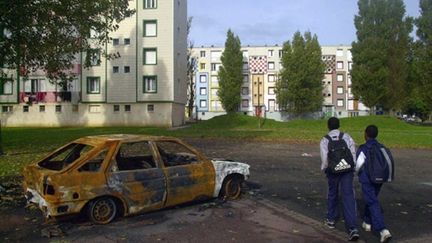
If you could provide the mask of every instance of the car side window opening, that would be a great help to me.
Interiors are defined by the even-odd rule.
[[[178,166],[190,164],[195,164],[199,162],[197,155],[193,153],[193,152],[183,145],[176,142],[164,141],[162,142],[157,142],[157,148],[165,166],[169,167],[174,166]]]
[[[104,160],[107,155],[108,151],[109,150],[105,149],[97,155],[95,156],[89,160],[82,166],[77,170],[80,172],[98,172],[100,169]]]
[[[40,166],[47,169],[59,171],[67,167],[75,161],[89,152],[93,147],[89,145],[76,143],[71,143],[50,156],[38,164]]]
[[[152,152],[151,147],[148,141],[141,141],[143,142],[138,142],[122,143],[115,157],[117,164],[117,169],[120,171],[138,170],[156,168],[157,166],[154,159]]]

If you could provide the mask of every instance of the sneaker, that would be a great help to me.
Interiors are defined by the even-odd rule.
[[[349,237],[349,239],[347,240],[352,241],[357,241],[359,238],[359,234],[357,229],[352,229],[354,230],[350,230]]]
[[[365,222],[362,223],[362,229],[363,227],[364,231],[368,232],[371,231],[371,224],[369,224]]]
[[[386,243],[390,241],[392,237],[392,236],[389,231],[390,230],[384,229],[380,231],[380,242],[382,243]]]
[[[324,223],[328,228],[333,229],[335,228],[335,222],[328,219],[325,219]]]

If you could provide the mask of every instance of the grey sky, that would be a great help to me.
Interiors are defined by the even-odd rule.
[[[232,29],[240,38],[243,45],[281,44],[285,41],[291,39],[295,31],[300,30],[301,32],[310,31],[318,36],[321,45],[351,44],[355,39],[354,15],[358,13],[357,0],[266,0],[262,1],[256,0],[188,0],[188,15],[193,17],[191,37],[196,46],[207,45],[223,46],[228,28]],[[419,0],[404,0],[408,16],[419,16]]]

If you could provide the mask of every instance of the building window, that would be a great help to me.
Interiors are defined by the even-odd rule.
[[[143,49],[144,57],[144,65],[156,65],[157,63],[157,49],[155,48],[145,48]]]
[[[247,59],[249,58],[249,55],[247,50],[243,50],[245,51],[242,51],[242,56]]]
[[[275,109],[275,100],[273,99],[269,99],[268,101],[268,105],[267,109],[270,111],[274,111]]]
[[[344,88],[339,86],[338,88],[337,86],[337,94],[343,94],[344,92]]]
[[[275,68],[275,63],[273,62],[268,62],[268,69],[270,70],[274,70]]]
[[[157,8],[157,0],[144,0],[144,9],[153,9]]]
[[[207,76],[205,75],[200,75],[200,82],[202,83],[206,83],[207,81]]]
[[[148,104],[147,107],[147,112],[154,112],[154,104]]]
[[[100,92],[100,77],[87,77],[87,93],[90,94],[99,94]]]
[[[115,46],[119,45],[120,41],[118,38],[114,38],[113,41],[113,46]]]
[[[125,38],[124,41],[124,45],[130,45],[130,38]]]
[[[342,74],[338,74],[337,77],[337,81],[341,82],[344,81],[344,75]]]
[[[352,62],[348,62],[348,70],[351,71],[352,69],[352,65],[353,63]]]
[[[337,106],[339,107],[343,107],[344,105],[344,100],[342,99],[338,99],[337,102]]]
[[[214,83],[218,83],[218,76],[212,76],[211,78],[211,82]]]
[[[272,83],[275,82],[275,75],[271,74],[269,74],[268,77],[268,82]]]
[[[40,105],[39,108],[39,112],[45,112],[45,105]]]
[[[155,20],[144,20],[144,37],[156,37],[157,35],[157,21]]]
[[[206,51],[200,51],[200,57],[205,58],[206,56]]]
[[[352,83],[352,79],[350,75],[347,76],[347,81],[348,85],[351,85]]]
[[[200,88],[200,95],[207,95],[207,89],[205,88]]]
[[[55,112],[58,113],[62,112],[62,106],[60,105],[56,105],[55,108]]]
[[[219,71],[221,64],[217,63],[212,63],[211,66],[211,71]]]
[[[11,113],[13,111],[13,107],[11,106],[2,106],[2,112],[5,113]]]
[[[343,49],[337,49],[336,54],[336,56],[341,57],[344,55]]]
[[[200,107],[202,108],[206,108],[207,106],[207,100],[200,100]]]
[[[206,64],[204,63],[200,63],[200,68],[201,70],[205,70],[206,68]]]
[[[248,70],[249,66],[248,68],[248,62],[243,62],[243,70]]]
[[[130,112],[131,110],[131,105],[124,105],[124,111],[126,112]]]
[[[124,66],[124,73],[130,73],[130,66]]]
[[[13,84],[11,80],[5,80],[0,79],[0,95],[11,95],[13,92]]]
[[[120,112],[120,105],[113,105],[113,111],[116,112]]]
[[[101,106],[99,105],[89,105],[89,113],[100,113],[101,111]]]
[[[344,64],[343,61],[338,61],[337,64],[337,69],[343,69],[344,68]]]
[[[119,73],[119,66],[113,66],[113,73]]]
[[[283,50],[279,50],[279,58],[282,58],[283,56]]]
[[[218,96],[218,89],[217,88],[213,88],[212,90],[211,88],[211,94],[213,97]]]
[[[275,93],[275,88],[273,87],[269,87],[268,90],[268,94],[270,95],[274,95]]]
[[[143,78],[143,82],[144,88],[143,86],[144,93],[157,93],[157,76],[144,76]]]
[[[268,57],[273,57],[274,55],[274,50],[268,50]]]
[[[23,112],[29,112],[29,106],[23,106]]]
[[[86,60],[89,64],[91,66],[100,66],[101,59],[100,56],[100,50],[98,49],[91,49],[87,51],[87,55],[86,56],[87,60]]]
[[[247,87],[242,87],[241,92],[242,95],[249,95],[249,88]]]
[[[243,99],[242,102],[242,108],[248,108],[249,106],[249,100],[247,99]]]
[[[243,81],[244,83],[248,83],[249,81],[249,75],[243,75]]]
[[[221,103],[220,101],[211,101],[211,106],[214,110],[218,110],[222,108]]]

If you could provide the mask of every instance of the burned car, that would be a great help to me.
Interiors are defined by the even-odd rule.
[[[249,177],[249,165],[243,163],[220,160],[211,160],[190,146],[176,138],[133,135],[102,135],[80,138],[58,149],[44,158],[24,168],[24,188],[28,202],[37,204],[47,217],[54,217],[78,213],[86,213],[91,221],[100,224],[107,224],[117,217],[155,210],[196,200],[217,197],[222,197],[226,199],[236,199],[241,193],[241,184]]]

